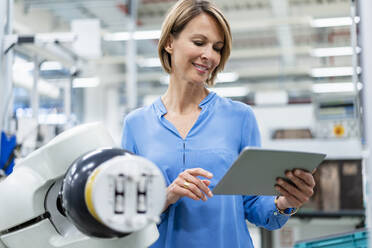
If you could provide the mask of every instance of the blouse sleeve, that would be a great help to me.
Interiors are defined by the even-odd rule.
[[[280,214],[277,210],[274,202],[275,196],[243,196],[244,205],[245,213],[245,218],[250,222],[257,226],[262,227],[269,230],[273,230],[281,228],[288,220],[289,216],[284,215]]]
[[[252,109],[249,107],[244,117],[244,121],[242,127],[242,140],[240,149],[239,153],[245,147],[249,146],[260,147],[261,145],[261,138],[260,133],[256,119]]]
[[[245,214],[245,218],[252,223],[258,226],[266,229],[271,230],[277,229],[281,227],[286,223],[289,218],[288,216],[280,214],[277,210],[274,202],[275,196],[243,196],[244,208]],[[244,121],[242,133],[242,140],[241,151],[244,147],[248,146],[261,147],[261,141],[260,134],[256,118],[251,108],[249,108]]]
[[[122,134],[121,143],[122,148],[131,152],[135,154],[137,154],[137,149],[133,133],[128,121],[128,118],[125,118],[124,121]]]

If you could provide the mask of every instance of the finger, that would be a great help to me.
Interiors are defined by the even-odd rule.
[[[301,179],[293,174],[292,172],[287,172],[286,176],[303,192],[306,196],[311,197],[313,195],[314,191],[313,192],[313,187],[310,186]]]
[[[179,186],[186,189],[190,191],[200,199],[202,199],[204,201],[208,200],[207,199],[207,198],[199,188],[199,187],[192,182],[181,178],[178,182],[177,180],[178,187]],[[206,186],[203,183],[204,187]]]
[[[196,189],[192,188],[195,194],[199,195],[202,200],[204,196],[204,194],[200,191],[202,191],[207,195],[212,198],[212,194],[209,188],[198,178],[194,176],[189,174],[188,171],[185,171],[180,174],[180,176],[181,178],[193,184],[198,188]]]
[[[302,203],[303,203],[309,200],[309,196],[308,196],[302,192],[302,191],[290,184],[285,181],[281,178],[280,178],[277,180],[277,184],[287,191],[290,194],[298,199]]]
[[[173,192],[179,196],[182,197],[188,197],[194,200],[200,200],[200,198],[191,191],[182,187],[178,185],[177,186],[173,188]]]
[[[211,181],[209,180],[202,180],[203,184],[204,183],[208,188],[211,183]]]
[[[213,175],[212,173],[201,168],[194,168],[190,169],[185,170],[190,174],[194,176],[202,176],[206,178],[210,179],[214,176]]]
[[[279,185],[275,185],[275,189],[283,196],[287,198],[286,199],[291,206],[297,208],[301,206],[302,204],[297,198],[292,195],[287,191]]]
[[[208,188],[210,186],[211,182],[212,181],[206,180],[202,180],[202,181]],[[210,194],[209,197],[213,197],[214,196],[211,190],[209,189]]]
[[[292,173],[296,176],[300,178],[302,180],[308,185],[313,188],[315,185],[315,181],[313,176],[310,172],[306,172],[300,169],[295,169]]]

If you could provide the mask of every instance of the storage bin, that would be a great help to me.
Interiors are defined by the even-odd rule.
[[[368,230],[360,230],[355,232],[339,234],[311,240],[297,242],[294,246],[294,248],[368,248]]]

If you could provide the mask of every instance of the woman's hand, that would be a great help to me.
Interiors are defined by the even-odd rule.
[[[310,199],[314,192],[313,190],[315,185],[315,181],[312,173],[300,169],[296,169],[291,171],[287,171],[285,175],[293,184],[287,182],[281,178],[278,178],[276,182],[275,189],[282,195],[278,199],[277,203],[277,207],[282,210],[289,208],[299,208]]]
[[[164,210],[168,208],[169,205],[173,204],[178,201],[182,197],[188,197],[194,200],[200,200],[206,201],[207,199],[206,195],[211,198],[213,195],[209,188],[210,182],[209,180],[201,180],[196,176],[201,176],[210,179],[213,177],[213,174],[203,169],[199,168],[191,168],[193,169],[188,169],[179,174],[177,178],[168,186],[167,191],[167,196],[166,205]]]

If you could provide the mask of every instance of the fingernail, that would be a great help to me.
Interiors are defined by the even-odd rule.
[[[208,173],[209,177],[213,177],[213,174],[212,173]]]
[[[213,197],[213,194],[210,190],[209,192],[209,196],[212,197]]]

